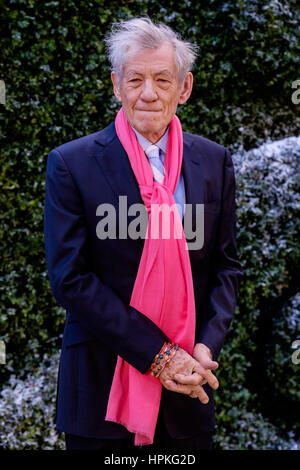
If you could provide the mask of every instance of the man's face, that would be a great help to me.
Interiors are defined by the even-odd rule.
[[[114,87],[114,92],[116,97],[122,104],[126,116],[130,124],[147,139],[154,143],[158,141],[164,133],[169,123],[176,112],[177,104],[182,104],[187,100],[191,93],[193,80],[192,73],[188,73],[183,83],[179,79],[172,46],[167,43],[155,50],[147,49],[130,56],[129,60],[124,64],[121,82],[118,84],[116,76],[113,71],[111,75]]]

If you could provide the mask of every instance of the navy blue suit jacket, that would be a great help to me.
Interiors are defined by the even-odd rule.
[[[105,411],[118,354],[143,374],[147,371],[154,356],[158,352],[167,337],[152,321],[129,305],[144,243],[143,239],[98,239],[95,228],[100,219],[96,214],[97,207],[103,203],[114,204],[118,221],[118,195],[127,196],[128,207],[135,203],[143,204],[137,183],[128,158],[116,134],[114,122],[103,130],[64,144],[51,151],[47,160],[44,224],[46,257],[51,288],[55,299],[66,311],[66,322],[63,336],[58,385],[56,426],[59,430],[87,437],[116,438],[128,436],[128,431],[119,424],[104,421]],[[201,342],[209,346],[216,360],[221,349],[236,305],[241,267],[238,261],[236,240],[234,168],[230,154],[225,148],[204,138],[183,132],[184,145],[182,169],[186,193],[186,204],[204,203],[204,244],[201,249],[189,251],[193,277],[196,309],[196,327],[195,342]],[[210,401],[206,406],[198,400],[163,389],[161,406],[165,422],[172,437],[191,437],[199,432],[213,430],[215,423],[212,389],[205,385]],[[134,217],[128,217],[129,224]]]

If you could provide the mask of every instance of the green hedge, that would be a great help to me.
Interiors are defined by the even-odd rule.
[[[216,406],[219,423],[230,434],[238,431],[238,424],[234,422],[233,417],[245,411],[253,413],[261,413],[284,433],[292,430],[299,437],[299,423],[295,417],[300,412],[299,365],[292,363],[292,344],[300,334],[299,264],[300,250],[299,242],[300,224],[298,215],[300,207],[300,138],[293,137],[265,145],[251,151],[232,154],[236,172],[237,200],[238,244],[240,248],[240,256],[244,269],[244,278],[240,289],[238,306],[232,324],[219,360],[221,366],[218,373],[221,386],[216,395]]]
[[[299,366],[291,361],[292,350],[291,346],[299,334],[300,318],[300,292],[296,292],[298,286],[297,273],[299,222],[295,216],[300,207],[299,184],[300,136],[263,146],[256,150],[233,155],[237,178],[237,189],[239,236],[241,243],[241,258],[245,260],[245,280],[241,287],[239,305],[219,361],[220,369],[216,372],[221,386],[215,394],[217,425],[215,444],[216,449],[300,449],[299,434],[299,424],[295,418],[299,410],[300,393],[298,387]],[[22,380],[13,373],[0,394],[0,424],[1,446],[6,449],[55,449],[64,448],[63,436],[55,431],[54,424],[56,383],[58,367],[58,353],[49,358],[45,356],[41,365]],[[243,217],[249,223],[248,230],[243,230]],[[275,198],[280,199],[280,204],[273,205]]]
[[[46,160],[50,149],[64,142],[103,128],[114,118],[119,105],[113,97],[103,39],[112,21],[147,14],[155,20],[166,22],[186,38],[199,44],[200,54],[194,70],[195,86],[189,103],[178,110],[184,129],[208,137],[234,150],[255,148],[267,139],[276,139],[299,134],[298,106],[291,102],[292,82],[298,78],[299,39],[297,26],[300,18],[295,1],[192,1],[112,0],[36,2],[32,0],[10,1],[1,6],[0,77],[6,83],[7,99],[5,106],[0,104],[0,171],[0,338],[6,342],[8,364],[0,366],[1,383],[17,372],[20,379],[37,369],[42,356],[58,350],[64,322],[64,312],[55,302],[50,291],[45,261],[43,234],[43,210]],[[288,300],[296,294],[299,277],[296,267],[299,250],[297,243],[299,228],[293,203],[296,193],[295,160],[285,162],[294,176],[292,186],[277,178],[274,167],[271,173],[276,180],[263,182],[261,177],[268,174],[268,159],[261,170],[258,159],[255,165],[237,172],[239,191],[238,202],[239,242],[241,257],[246,273],[240,295],[239,307],[222,357],[227,367],[220,368],[220,381],[225,390],[217,396],[217,406],[224,400],[224,407],[218,407],[220,423],[229,429],[234,419],[228,412],[233,402],[235,407],[250,406],[276,424],[282,421],[292,428],[290,403],[296,395],[285,388],[271,388],[277,372],[287,383],[296,370],[281,365],[281,344],[285,347],[284,357],[288,357],[288,339],[271,333],[273,329],[286,331],[279,314]],[[274,392],[282,406],[279,410],[270,408],[267,395]],[[278,207],[279,217],[271,212]]]
[[[59,354],[55,354],[49,358],[46,354],[35,374],[29,373],[23,381],[13,374],[0,393],[0,450],[65,450],[64,434],[55,429],[54,419],[55,413],[55,392],[59,358]],[[246,449],[257,450],[299,450],[300,446],[295,440],[293,432],[289,432],[284,438],[281,434],[280,429],[270,423],[259,413],[249,412],[243,407],[238,408],[234,407],[228,413],[231,420],[231,428],[229,433],[228,425],[219,424],[214,439],[214,448],[224,450],[242,450]]]
[[[56,383],[58,370],[59,354],[49,357],[45,355],[40,365],[34,374],[28,373],[24,381],[14,374],[11,375],[7,384],[2,389],[0,393],[0,450],[4,449],[9,450],[63,450],[65,447],[64,436],[55,429],[55,417]]]

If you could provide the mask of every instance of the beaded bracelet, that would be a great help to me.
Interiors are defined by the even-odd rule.
[[[160,351],[156,354],[150,367],[150,371],[152,376],[154,376],[158,378],[166,366],[167,364],[174,356],[179,347],[177,346],[179,345],[172,343],[174,342],[165,342]]]

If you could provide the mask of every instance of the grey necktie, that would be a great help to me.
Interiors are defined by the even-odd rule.
[[[146,154],[148,158],[153,172],[154,180],[160,183],[162,183],[164,179],[165,172],[164,171],[164,166],[160,158],[160,151],[159,147],[153,144],[152,143],[145,151]]]

